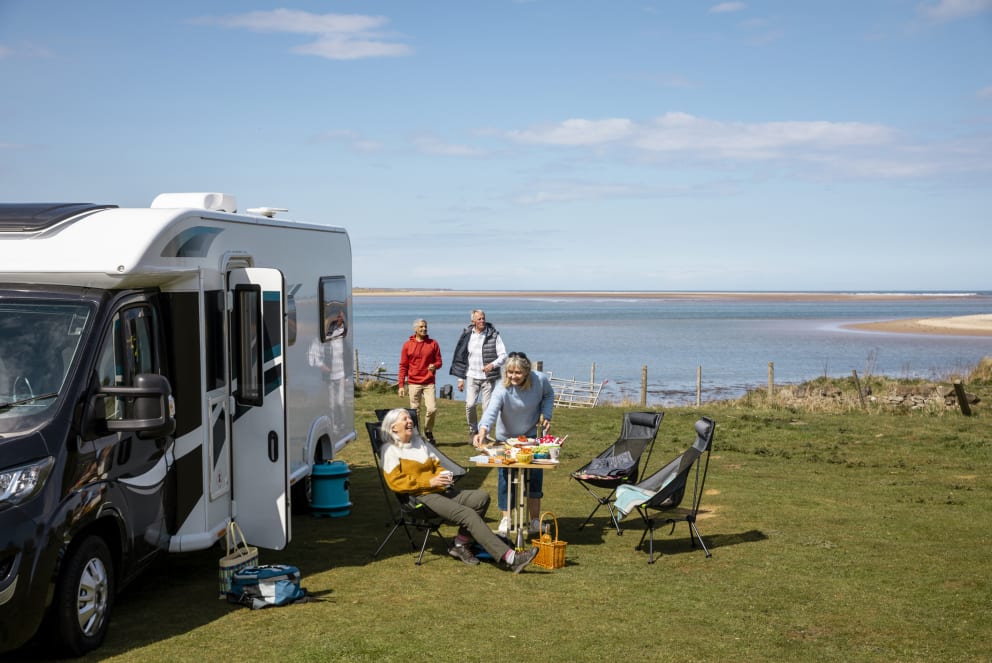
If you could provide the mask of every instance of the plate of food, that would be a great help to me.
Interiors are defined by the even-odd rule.
[[[561,446],[565,439],[550,435],[546,435],[538,438],[533,438],[522,436],[507,439],[506,444],[517,447],[524,446]]]

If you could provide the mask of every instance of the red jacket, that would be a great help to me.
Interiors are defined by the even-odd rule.
[[[415,335],[411,335],[401,349],[398,374],[398,384],[401,388],[408,382],[412,384],[435,384],[435,373],[442,366],[441,352],[437,342],[428,336],[422,341],[418,341]],[[428,370],[429,364],[434,364],[435,371]]]

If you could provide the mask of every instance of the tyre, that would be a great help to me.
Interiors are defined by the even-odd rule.
[[[79,656],[97,648],[103,643],[108,630],[114,599],[115,584],[113,562],[108,546],[100,537],[90,536],[74,549],[63,564],[52,605],[53,617],[59,649],[70,655]]]

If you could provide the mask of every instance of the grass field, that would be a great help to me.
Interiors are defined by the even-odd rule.
[[[168,557],[120,596],[106,645],[83,661],[537,661],[987,661],[992,629],[992,566],[989,552],[992,493],[988,392],[969,418],[952,409],[943,412],[861,411],[804,413],[791,408],[725,403],[667,410],[648,470],[655,470],[693,442],[692,424],[701,413],[716,419],[717,427],[699,528],[713,556],[690,547],[687,525],[660,534],[656,547],[663,555],[651,566],[644,551],[634,550],[642,531],[635,516],[624,521],[628,531],[619,537],[603,517],[578,531],[595,502],[568,474],[617,437],[623,407],[555,411],[554,433],[569,436],[560,468],[546,473],[544,506],[557,514],[560,538],[568,542],[566,568],[550,571],[533,567],[516,576],[488,564],[470,568],[452,559],[436,544],[419,567],[405,537],[399,532],[375,561],[370,556],[386,532],[387,512],[363,429],[375,408],[403,406],[396,395],[368,393],[357,399],[357,440],[340,456],[350,464],[351,513],[343,518],[294,517],[292,543],[283,551],[262,550],[262,562],[297,564],[316,602],[256,612],[216,599],[217,550]],[[465,440],[462,401],[441,401],[436,434],[445,453],[464,463],[471,451]],[[463,484],[495,491],[495,471],[473,467]]]

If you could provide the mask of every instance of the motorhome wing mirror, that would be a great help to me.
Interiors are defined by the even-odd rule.
[[[99,394],[105,398],[122,397],[133,404],[129,415],[119,419],[107,419],[105,423],[107,432],[137,432],[148,438],[170,435],[175,429],[175,420],[174,403],[171,392],[171,387],[167,378],[158,374],[137,374],[134,380],[134,386],[126,387],[100,387]]]

